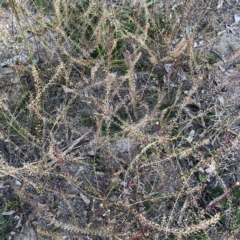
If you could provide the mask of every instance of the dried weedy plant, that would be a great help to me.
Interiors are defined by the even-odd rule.
[[[12,232],[18,234],[20,225],[26,222],[31,226],[38,236],[51,238],[70,237],[82,239],[217,239],[218,235],[228,236],[228,229],[233,230],[239,227],[239,202],[238,155],[239,139],[237,122],[240,114],[234,110],[236,95],[226,97],[224,88],[230,87],[238,72],[237,60],[240,52],[233,53],[223,61],[217,51],[212,49],[215,42],[220,39],[219,33],[225,22],[230,21],[232,10],[227,13],[228,9],[237,9],[237,6],[219,7],[216,1],[108,1],[104,0],[54,1],[40,0],[12,1],[1,3],[1,9],[5,14],[6,25],[1,25],[1,47],[6,51],[0,72],[1,83],[0,98],[0,178],[0,189],[5,197],[0,208],[0,216],[8,210],[14,210],[10,216]],[[18,196],[17,201],[21,203],[21,208],[11,207],[13,191]],[[9,234],[8,229],[2,229],[0,235]],[[13,101],[14,97],[19,96],[19,101]],[[24,216],[24,220],[13,216]]]

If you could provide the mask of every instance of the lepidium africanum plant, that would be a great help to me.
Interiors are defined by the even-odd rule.
[[[217,5],[216,1],[184,1],[180,3],[171,3],[167,1],[93,1],[89,0],[69,1],[9,1],[0,9],[9,25],[2,26],[1,43],[6,49],[6,64],[2,69],[5,73],[2,86],[5,95],[1,92],[0,114],[1,134],[1,180],[11,185],[23,207],[17,211],[24,213],[25,221],[31,223],[38,236],[56,238],[64,235],[81,239],[87,236],[95,239],[218,239],[229,234],[229,228],[235,235],[239,224],[239,184],[236,178],[229,176],[237,163],[228,169],[225,160],[239,148],[239,135],[231,130],[232,123],[240,117],[233,113],[227,117],[223,117],[229,110],[217,102],[218,93],[228,85],[237,72],[237,67],[217,85],[209,77],[223,62],[214,55],[216,61],[208,61],[209,51],[213,43],[219,38],[218,31],[229,16],[220,21],[214,20]],[[12,229],[16,234],[19,230],[13,221]],[[229,63],[240,55],[237,51]]]

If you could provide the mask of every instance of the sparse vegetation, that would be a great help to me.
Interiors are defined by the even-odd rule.
[[[233,11],[238,12],[237,4],[225,8],[214,1],[165,1],[63,0],[59,1],[33,0],[20,1],[8,0],[0,3],[3,20],[0,32],[0,43],[2,51],[0,55],[0,195],[3,200],[0,204],[0,233],[2,238],[8,239],[19,234],[23,225],[32,227],[39,239],[62,239],[67,236],[71,239],[162,239],[223,239],[239,237],[239,196],[239,126],[237,122],[240,116],[235,106],[236,102],[235,95],[225,97],[225,89],[232,87],[232,81],[238,73],[239,50],[228,44],[230,55],[225,59],[212,48],[222,35],[226,21],[231,19]]]

